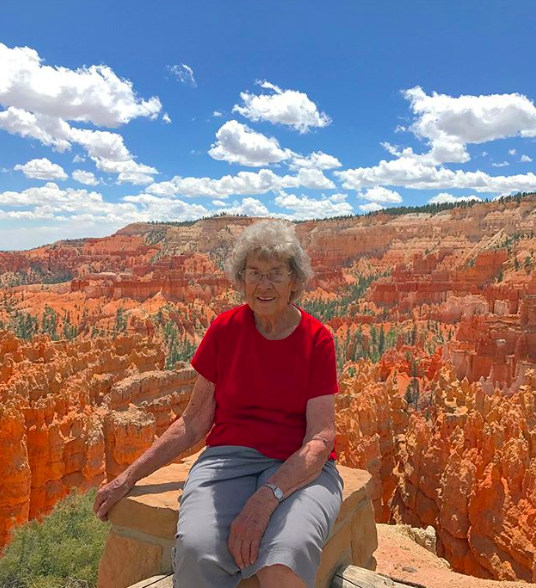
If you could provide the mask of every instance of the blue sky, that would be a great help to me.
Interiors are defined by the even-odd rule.
[[[385,207],[469,198],[492,199],[511,192],[536,190],[533,161],[536,157],[536,81],[534,77],[536,9],[532,1],[345,1],[325,3],[314,0],[257,1],[83,0],[3,0],[0,24],[0,250],[24,249],[66,238],[107,235],[132,222],[152,220],[185,220],[222,212],[301,219],[365,213]]]

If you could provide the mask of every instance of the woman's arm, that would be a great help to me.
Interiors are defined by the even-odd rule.
[[[267,482],[278,486],[283,492],[285,499],[298,489],[308,484],[317,478],[333,449],[336,434],[335,423],[334,394],[314,398],[308,401],[306,412],[307,425],[306,434],[303,441],[302,447],[287,459]],[[270,494],[275,502],[274,509],[278,502],[270,489],[262,486],[259,490]]]
[[[267,481],[281,488],[285,498],[317,478],[332,451],[335,439],[335,415],[333,395],[325,395],[308,400],[306,411],[307,427],[302,447],[288,458]],[[248,501],[240,514],[232,523],[228,546],[238,566],[242,568],[253,563],[257,559],[259,545],[270,518],[279,503],[270,488],[261,486]]]
[[[205,436],[212,426],[214,421],[215,401],[214,393],[215,385],[200,374],[194,386],[190,402],[181,417],[171,424],[165,432],[136,460],[123,472],[113,480],[101,488],[96,497],[93,509],[99,519],[106,520],[109,509],[125,495],[135,483],[173,460],[179,455],[193,446]]]

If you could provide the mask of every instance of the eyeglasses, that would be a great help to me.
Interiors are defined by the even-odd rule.
[[[239,272],[239,273],[244,280],[249,283],[258,283],[262,280],[262,276],[266,275],[269,282],[274,283],[283,283],[292,272],[279,269],[270,270],[269,272],[261,272],[255,269],[247,268]]]

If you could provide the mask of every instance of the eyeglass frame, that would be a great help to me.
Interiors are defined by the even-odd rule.
[[[285,280],[281,282],[275,282],[270,280],[269,276],[270,272],[275,271],[281,271],[276,269],[266,272],[261,272],[253,268],[244,268],[238,272],[242,278],[244,282],[247,282],[245,275],[245,272],[249,269],[253,269],[253,271],[257,271],[260,275],[260,279],[257,281],[249,281],[249,283],[261,283],[263,276],[266,276],[268,280],[271,284],[276,284],[283,283]],[[285,279],[287,279],[290,274],[295,273],[291,270],[287,272]]]

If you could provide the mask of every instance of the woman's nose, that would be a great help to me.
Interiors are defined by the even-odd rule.
[[[263,283],[266,278],[266,282],[270,285],[272,285],[272,283],[269,279],[267,274],[262,274],[260,279],[259,284],[263,284]]]

